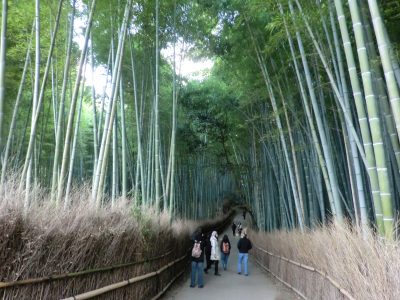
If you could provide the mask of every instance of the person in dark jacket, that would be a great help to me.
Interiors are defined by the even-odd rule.
[[[208,234],[206,238],[205,239],[205,250],[206,264],[206,268],[204,268],[204,271],[207,275],[208,273],[208,271],[211,267],[212,262],[211,259],[211,244],[210,237],[211,239],[211,234]]]
[[[241,268],[242,260],[244,263],[244,272],[245,276],[248,276],[248,251],[253,248],[252,247],[251,241],[247,238],[247,234],[245,233],[244,233],[239,241],[237,246],[239,251],[238,262],[238,274],[241,274]]]
[[[234,236],[235,236],[236,231],[236,227],[237,227],[234,221],[231,228],[232,228],[233,237]]]
[[[220,245],[221,255],[221,260],[223,269],[226,270],[227,268],[228,259],[230,254],[231,246],[231,244],[227,235],[225,234]]]
[[[196,276],[197,278],[197,283],[199,288],[203,288],[203,269],[204,255],[205,241],[204,236],[201,232],[198,232],[193,241],[193,247],[195,247],[195,244],[199,243],[200,247],[201,253],[199,257],[191,257],[191,282],[190,287],[194,289],[196,282]]]

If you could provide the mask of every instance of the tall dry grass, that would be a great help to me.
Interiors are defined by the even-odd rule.
[[[168,215],[155,213],[149,209],[145,211],[133,209],[131,204],[121,200],[113,207],[96,208],[90,204],[90,189],[85,186],[75,190],[70,197],[73,205],[65,211],[62,206],[56,207],[49,199],[49,195],[37,186],[31,192],[35,199],[28,209],[24,209],[25,191],[18,191],[18,176],[13,176],[7,181],[4,187],[5,194],[0,200],[0,281],[4,282],[42,277],[110,266],[141,260],[163,254],[169,250],[173,250],[170,256],[152,262],[118,269],[111,272],[92,274],[64,280],[28,286],[0,289],[1,299],[55,299],[80,293],[155,270],[182,255],[190,245],[188,237],[198,225],[192,222],[176,221],[171,226]],[[154,282],[143,283],[106,297],[108,299],[142,299],[162,288],[170,275],[166,273],[165,278],[155,278],[157,289]]]
[[[271,233],[251,232],[250,236],[258,246],[273,253],[318,269],[330,276],[342,287],[357,299],[400,299],[400,243],[384,241],[370,233],[366,237],[360,232],[349,226],[334,225],[302,234],[296,230],[291,232],[279,231]],[[319,275],[289,264],[277,258],[270,257],[257,250],[256,256],[279,277],[284,278],[301,291],[311,299],[336,299],[343,298],[341,294]]]

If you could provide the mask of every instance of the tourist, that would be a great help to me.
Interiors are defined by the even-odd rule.
[[[201,232],[201,230],[200,230],[195,237],[193,241],[192,255],[191,260],[191,283],[189,287],[194,288],[196,284],[196,276],[197,278],[197,283],[199,288],[203,288],[203,269],[204,253],[204,249],[205,245],[204,236]]]
[[[237,226],[237,229],[239,237],[241,236],[242,232],[242,226],[240,221]]]
[[[210,258],[213,262],[215,266],[215,271],[214,275],[219,276],[220,276],[220,273],[218,273],[218,266],[220,258],[220,252],[218,244],[218,235],[216,231],[213,231],[210,239],[211,243],[211,256]]]
[[[253,248],[252,247],[251,241],[247,238],[247,236],[246,232],[244,232],[237,245],[239,251],[238,260],[238,274],[241,274],[241,268],[242,260],[244,263],[244,275],[248,277],[248,251]]]
[[[225,234],[223,238],[220,246],[221,254],[221,260],[223,269],[226,270],[227,268],[228,259],[229,257],[231,248],[231,244],[228,238],[228,235]]]
[[[233,222],[232,226],[231,229],[232,227],[233,236],[235,236],[236,232],[237,224],[236,226],[235,222]]]
[[[210,258],[211,256],[211,242],[210,240],[211,236],[212,235],[208,234],[205,240],[205,252],[206,264],[206,268],[204,268],[204,271],[207,275],[208,273],[208,271],[211,267],[212,262]]]

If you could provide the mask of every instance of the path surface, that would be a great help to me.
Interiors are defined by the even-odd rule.
[[[236,247],[239,237],[233,237],[230,228],[222,234],[219,233],[219,242],[221,241],[224,234],[228,234],[232,247],[228,263],[228,267],[225,272],[219,263],[219,270],[221,276],[214,276],[214,266],[209,270],[208,274],[204,274],[204,288],[190,288],[190,276],[185,282],[182,287],[178,288],[167,293],[163,300],[184,300],[188,299],[195,300],[203,299],[210,300],[216,299],[227,300],[249,300],[253,299],[284,300],[293,300],[298,298],[280,283],[273,279],[258,267],[252,258],[250,252],[249,259],[249,276],[247,276],[237,274],[237,261],[238,251]],[[246,223],[241,214],[235,217],[235,221],[240,221],[245,227]]]

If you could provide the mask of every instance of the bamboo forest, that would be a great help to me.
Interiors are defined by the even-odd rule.
[[[371,299],[400,299],[400,66],[400,0],[1,0],[0,99],[0,299],[226,299]],[[207,245],[214,237],[218,243],[212,253],[220,252],[224,260],[207,258]],[[243,241],[249,242],[253,250],[242,252]],[[212,263],[215,267],[215,276],[206,272]],[[202,260],[193,254],[198,243]],[[221,244],[229,239],[229,253]],[[240,263],[246,253],[244,274]]]

